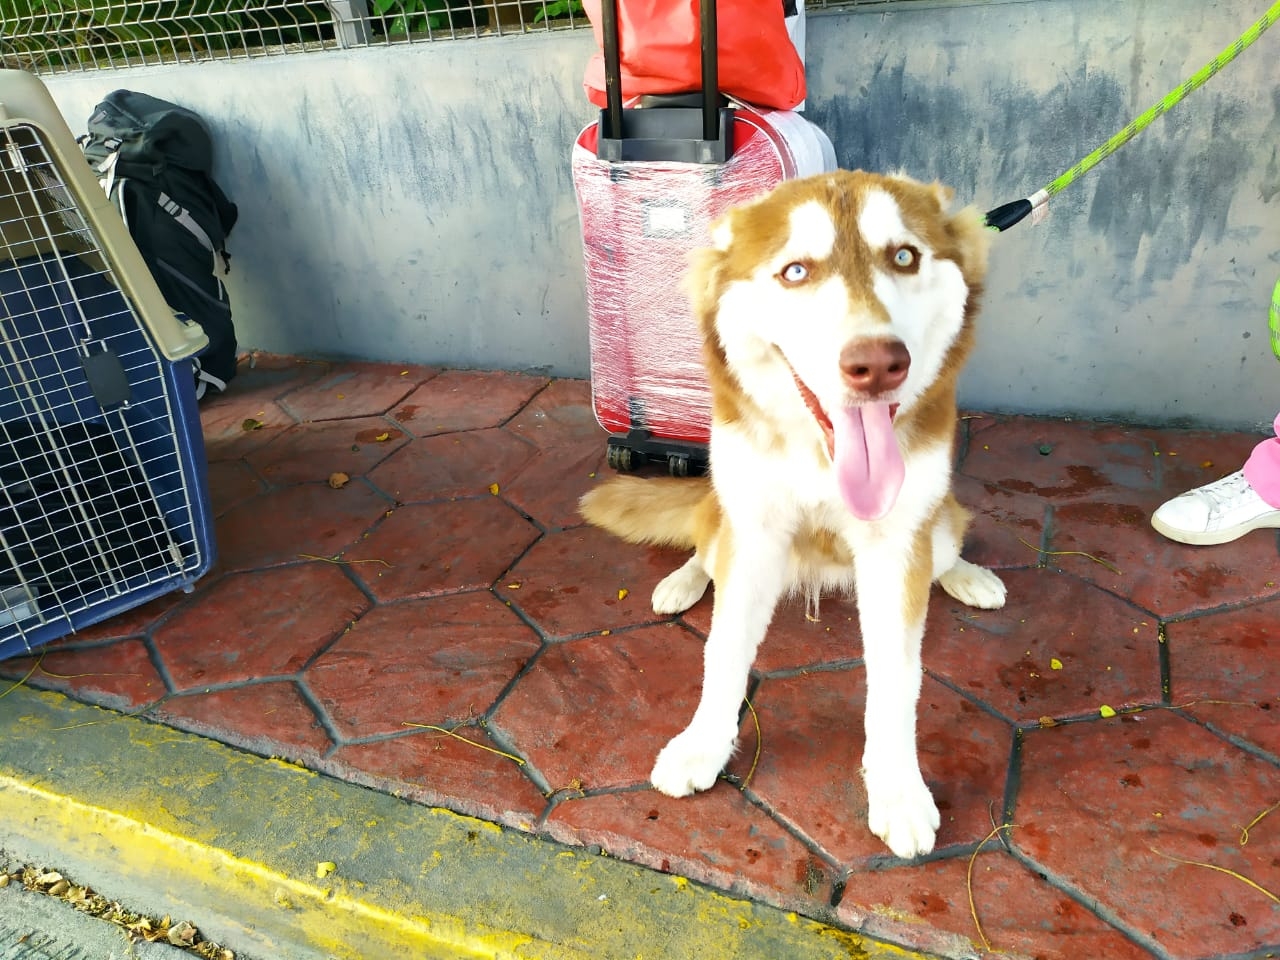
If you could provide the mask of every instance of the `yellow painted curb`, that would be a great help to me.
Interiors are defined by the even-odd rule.
[[[905,960],[922,956],[750,901],[739,900],[675,877],[445,811],[417,805],[149,722],[25,688],[13,688],[0,701],[0,844],[63,869],[110,897],[194,920],[210,939],[239,944],[264,960],[318,958],[520,958],[524,960],[663,960],[733,958],[769,960]]]

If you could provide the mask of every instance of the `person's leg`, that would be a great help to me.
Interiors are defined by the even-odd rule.
[[[1280,415],[1276,416],[1275,427],[1277,435],[1258,444],[1242,469],[1226,477],[1187,492],[1167,502],[1155,511],[1151,519],[1152,526],[1166,537],[1186,544],[1209,545],[1230,542],[1253,530],[1280,527]]]
[[[1250,485],[1266,503],[1275,508],[1280,508],[1280,413],[1274,423],[1275,436],[1257,445],[1243,468],[1243,472]]]

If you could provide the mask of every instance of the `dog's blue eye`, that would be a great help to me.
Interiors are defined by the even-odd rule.
[[[784,267],[780,275],[783,280],[789,283],[798,283],[807,279],[809,272],[807,268],[804,264],[797,262],[793,262]]]
[[[902,268],[908,268],[915,264],[916,260],[916,253],[910,246],[902,246],[896,250],[893,257],[893,261],[896,266]]]

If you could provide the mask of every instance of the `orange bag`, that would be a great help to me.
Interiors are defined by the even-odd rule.
[[[720,92],[754,105],[789,110],[803,101],[806,93],[804,65],[786,30],[782,3],[777,0],[719,0],[717,8]],[[699,0],[617,0],[623,97],[696,91],[701,87]],[[599,49],[587,65],[583,84],[589,100],[598,107],[605,107],[604,59]],[[601,0],[582,0],[592,26],[598,48],[603,46],[601,26]]]

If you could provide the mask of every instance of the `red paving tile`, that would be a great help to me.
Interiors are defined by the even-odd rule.
[[[1242,845],[1240,828],[1277,801],[1276,766],[1249,754],[1169,711],[1150,712],[1027,732],[1023,750],[1021,783],[1010,836],[1015,847],[1046,871],[1102,905],[1131,930],[1158,943],[1171,958],[1197,958],[1243,954],[1280,942],[1280,913],[1265,895],[1220,870],[1228,870],[1275,888],[1280,854],[1280,831],[1256,829]]]
[[[315,762],[328,750],[332,742],[315,713],[302,697],[296,685],[289,681],[276,681],[202,693],[198,692],[171,697],[149,712],[149,716],[180,729],[215,738],[263,755],[281,757],[294,762]]]
[[[326,482],[285,487],[246,500],[219,519],[216,524],[216,538],[220,568],[240,570],[295,561],[306,556],[332,557],[358,540],[363,532],[392,507],[391,503],[358,478],[336,490]]]
[[[1280,600],[1167,625],[1170,668],[1170,703],[1214,728],[1280,757],[1280,663],[1276,656],[1280,649]]]
[[[371,481],[389,496],[402,503],[479,495],[488,492],[495,484],[501,491],[535,454],[535,449],[528,443],[498,428],[424,438],[395,453],[370,474]]]
[[[3,676],[14,679],[25,677],[31,686],[72,693],[88,702],[117,709],[133,710],[159,700],[167,691],[163,680],[153,664],[143,640],[134,639],[76,649],[50,649],[37,652],[37,656],[11,659],[0,664]]]
[[[630,547],[593,528],[582,527],[543,536],[497,585],[498,594],[513,603],[552,637],[566,637],[665,619],[652,612],[651,595],[658,582],[683,562],[684,557],[675,551]]]
[[[420,437],[500,426],[522,409],[534,394],[547,384],[547,379],[522,374],[468,371],[446,371],[420,387],[398,404],[390,416],[409,432]]]
[[[747,787],[767,806],[842,864],[862,869],[888,852],[866,827],[867,802],[860,771],[864,739],[865,684],[862,669],[811,672],[782,679],[765,679],[752,698],[761,731],[759,761]],[[1013,733],[1010,725],[990,716],[939,683],[927,681],[921,694],[918,735],[921,769],[932,790],[942,819],[937,848],[980,841],[991,829],[991,815],[999,818]],[[743,778],[754,761],[754,733],[743,737],[739,752],[728,769]],[[749,717],[742,726],[749,731],[753,725]]]
[[[970,611],[935,589],[930,605],[918,734],[922,767],[944,817],[937,850],[927,862],[900,863],[867,830],[859,763],[863,742],[861,641],[851,600],[824,597],[814,620],[798,600],[781,604],[755,665],[756,684],[726,776],[701,795],[673,801],[646,785],[656,751],[688,721],[698,697],[711,596],[677,619],[652,614],[649,594],[684,554],[629,546],[580,525],[575,502],[603,474],[604,442],[585,381],[254,356],[224,395],[202,403],[220,562],[191,594],[174,593],[50,646],[27,683],[149,716],[259,754],[279,756],[417,803],[437,805],[625,858],[942,955],[1115,960],[1261,957],[1280,948],[1280,916],[1271,900],[1230,875],[1170,858],[1222,866],[1273,891],[1280,886],[1280,827],[1264,817],[1241,846],[1239,829],[1279,800],[1280,536],[1264,531],[1216,548],[1189,548],[1164,541],[1149,528],[1149,513],[1165,498],[1236,469],[1258,437],[975,414],[962,424],[956,494],[974,513],[965,555],[1000,569],[1010,594],[1004,611]],[[37,661],[25,656],[0,663],[4,685],[21,680]],[[989,834],[1010,803],[1009,850]],[[969,910],[969,890],[992,950],[985,951]],[[324,483],[334,469],[353,476],[341,490]]]
[[[539,771],[552,791],[575,791],[645,784],[659,749],[691,718],[698,695],[697,677],[702,663],[702,642],[677,624],[663,624],[625,633],[590,637],[549,646],[498,707],[490,724]]]
[[[546,798],[520,770],[519,759],[493,752],[500,749],[483,731],[475,727],[452,728],[452,735],[426,729],[407,735],[342,746],[318,766],[333,775],[424,804],[444,807],[530,832],[547,803]]]
[[[367,363],[344,363],[334,365],[323,375],[302,386],[296,387],[280,397],[280,406],[300,421],[318,421],[366,417],[385,413],[407,396],[421,383],[435,376],[435,369],[409,365],[401,366]]]
[[[409,441],[409,437],[383,417],[362,418],[297,424],[287,429],[271,443],[247,455],[244,460],[272,486],[328,480],[334,473],[341,472],[351,477],[363,475]]]
[[[200,602],[185,609],[155,630],[154,643],[178,690],[296,674],[371,604],[338,567],[314,562],[261,572],[233,574],[222,579],[201,595]]]
[[[306,670],[306,681],[343,737],[349,739],[404,732],[411,724],[449,726],[486,714],[498,696],[541,646],[536,634],[487,591],[459,596],[382,606],[364,616]]]
[[[815,857],[800,841],[753,804],[739,790],[724,785],[688,798],[673,799],[649,789],[591,796],[566,795],[553,809],[545,821],[548,834],[569,843],[599,844],[609,855],[641,863],[667,873],[674,873],[746,896],[780,897],[782,906],[811,913],[825,908],[832,899],[835,870]]]
[[[430,596],[470,589],[488,589],[538,537],[540,532],[502,500],[487,494],[477,499],[400,506],[389,512],[379,526],[345,552],[344,557],[371,592],[381,601]]]
[[[1146,960],[1152,953],[1112,927],[1031,869],[999,850],[999,843],[993,839],[971,865],[967,856],[859,874],[845,890],[837,915],[850,925],[891,940],[915,942],[944,956],[1029,957],[1039,960],[1102,960]],[[921,937],[921,927],[930,930],[929,937]]]
[[[926,668],[1017,723],[1036,723],[1041,717],[1062,718],[1095,715],[1104,704],[1116,709],[1160,703],[1162,694],[1157,619],[1088,584],[1051,569],[1001,571],[1009,595],[1004,609],[993,611],[969,609],[936,589],[930,608],[924,657]]]

